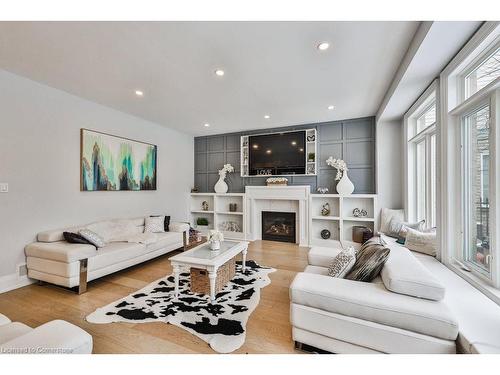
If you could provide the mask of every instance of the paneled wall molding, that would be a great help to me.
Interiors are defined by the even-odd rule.
[[[235,168],[235,173],[228,174],[227,182],[231,193],[244,192],[246,186],[264,186],[266,177],[240,177],[240,137],[245,135],[271,133],[279,131],[289,131],[316,128],[318,133],[318,172],[317,176],[305,176],[287,177],[290,185],[311,185],[311,192],[316,192],[317,187],[328,187],[331,193],[335,193],[336,182],[334,178],[337,171],[324,163],[329,156],[344,159],[348,165],[350,178],[355,186],[355,193],[375,193],[375,117],[370,117],[356,119],[308,124],[286,127],[216,135],[210,136],[196,137],[194,150],[195,154],[194,183],[200,192],[213,192],[213,188],[218,179],[218,171],[226,163],[232,164]]]

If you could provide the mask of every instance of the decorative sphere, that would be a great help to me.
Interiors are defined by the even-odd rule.
[[[326,229],[325,229],[321,231],[321,237],[324,239],[329,239],[331,235],[330,231]]]

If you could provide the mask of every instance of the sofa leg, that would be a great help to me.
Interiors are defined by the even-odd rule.
[[[45,284],[45,282],[41,280],[38,280],[37,283],[40,287],[41,286]]]
[[[301,342],[295,341],[294,342],[294,346],[296,350],[302,350],[303,344]]]
[[[88,263],[88,259],[83,259],[81,260],[80,261],[80,268],[79,281],[78,294],[82,294],[86,292],[87,290],[87,275]]]
[[[188,243],[187,242],[187,238],[186,231],[183,231],[183,251],[186,251]]]

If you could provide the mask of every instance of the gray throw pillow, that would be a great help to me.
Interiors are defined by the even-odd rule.
[[[376,236],[366,242],[357,253],[356,261],[350,272],[346,275],[346,279],[358,281],[370,282],[378,276],[389,256],[390,250],[385,243],[380,237]]]
[[[355,249],[350,245],[348,248],[341,251],[333,260],[328,270],[328,275],[332,277],[344,278],[347,273],[351,270],[355,263],[356,259],[356,254]]]
[[[98,248],[104,247],[106,244],[103,238],[101,237],[96,233],[88,229],[84,229],[79,231],[79,234],[93,245],[97,247]]]

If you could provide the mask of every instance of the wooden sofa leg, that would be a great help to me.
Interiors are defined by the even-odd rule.
[[[81,260],[80,261],[80,268],[79,281],[78,294],[82,294],[86,292],[87,290],[87,275],[88,263],[88,259],[83,259]]]
[[[296,350],[302,350],[302,348],[303,344],[301,342],[295,341],[294,340],[294,345]]]

